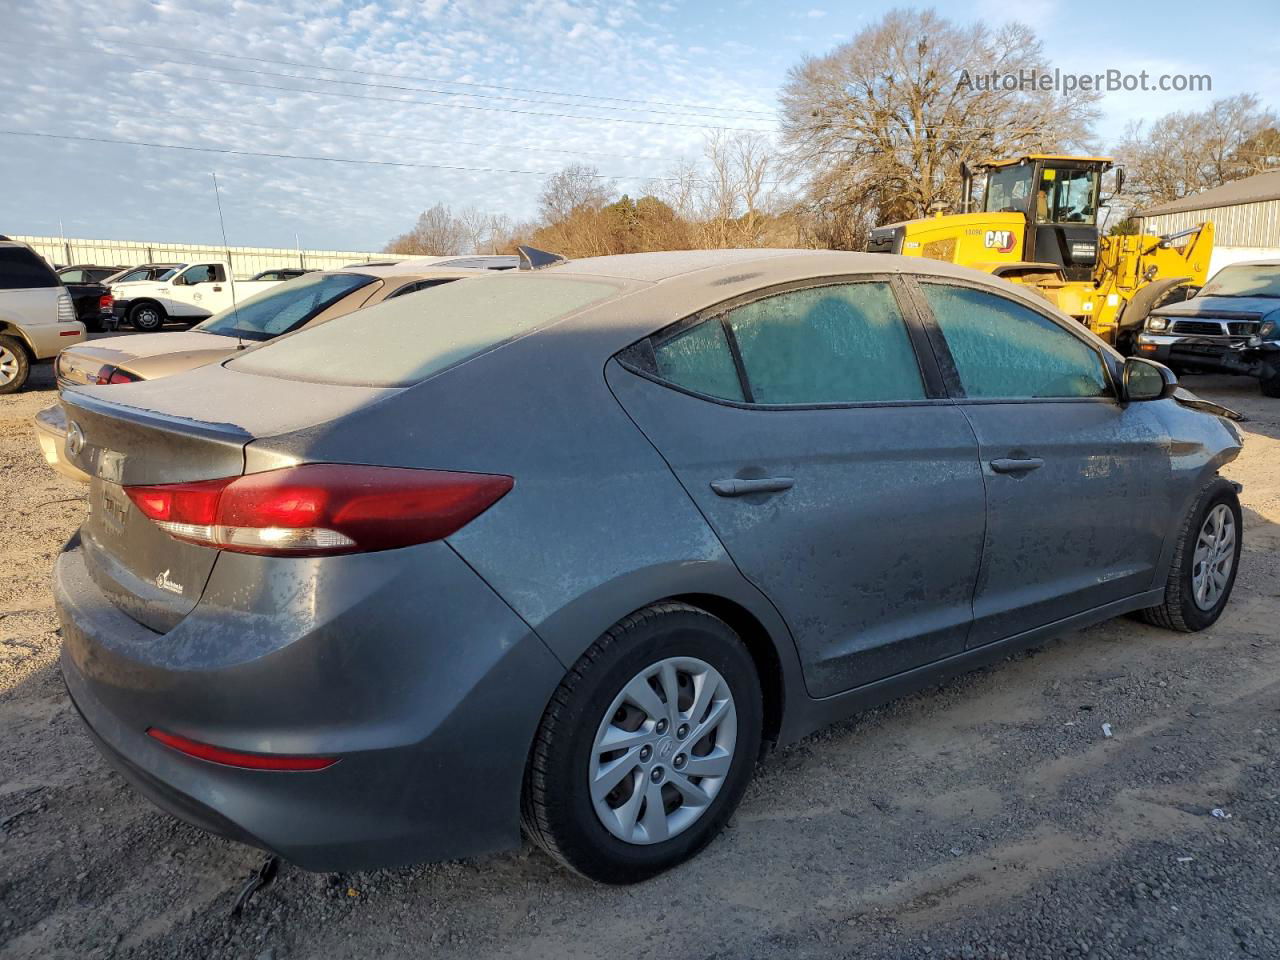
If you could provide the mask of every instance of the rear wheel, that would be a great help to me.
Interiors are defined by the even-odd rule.
[[[1161,605],[1141,611],[1142,618],[1155,625],[1183,632],[1193,632],[1205,629],[1217,621],[1228,602],[1235,581],[1242,544],[1242,515],[1234,485],[1224,479],[1216,478],[1205,486],[1180,530],[1165,588],[1165,599]]]
[[[18,391],[24,386],[28,378],[30,369],[30,359],[22,342],[12,336],[0,335],[0,394],[8,394]]]
[[[130,309],[128,317],[130,324],[136,329],[149,332],[159,330],[167,318],[165,311],[156,304],[144,302],[136,305]]]
[[[714,838],[734,811],[750,778],[760,747],[763,699],[752,658],[731,628],[718,618],[685,603],[658,603],[627,617],[593,644],[566,676],[544,714],[527,767],[522,813],[526,833],[553,857],[592,880],[617,884],[639,882],[689,859]]]

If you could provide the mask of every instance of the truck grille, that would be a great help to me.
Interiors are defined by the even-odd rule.
[[[1215,336],[1225,336],[1227,333],[1222,323],[1217,321],[1206,321],[1180,320],[1174,323],[1171,333],[1177,334]]]

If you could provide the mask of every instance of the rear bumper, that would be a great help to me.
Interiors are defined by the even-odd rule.
[[[563,670],[545,646],[447,546],[440,544],[339,559],[357,561],[313,578],[310,561],[273,561],[235,556],[230,565],[258,566],[257,598],[265,613],[219,609],[223,590],[235,583],[243,606],[245,568],[220,585],[216,567],[201,604],[166,635],[151,631],[117,609],[95,584],[75,537],[55,565],[54,592],[63,634],[62,671],[72,700],[110,763],[158,807],[203,829],[271,851],[309,870],[361,869],[459,857],[519,845],[519,791],[534,730]],[[207,743],[250,752],[338,756],[338,762],[325,770],[297,773],[246,770],[190,758],[145,735],[152,726]],[[354,579],[356,603],[336,610],[330,595]],[[420,553],[408,564],[393,554]]]
[[[55,403],[37,413],[33,419],[33,425],[38,444],[44,457],[51,468],[69,479],[88,484],[90,477],[67,460],[65,452],[66,418],[60,403]]]
[[[37,361],[50,359],[63,349],[87,339],[86,325],[79,321],[24,325],[21,330]]]

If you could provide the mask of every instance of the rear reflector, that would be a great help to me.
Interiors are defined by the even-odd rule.
[[[137,382],[142,379],[128,372],[121,370],[110,364],[102,366],[97,375],[96,382],[99,385],[128,383]]]
[[[80,331],[76,330],[69,330],[65,331],[60,331],[59,334],[60,337],[76,336],[80,334]]]
[[[339,761],[336,757],[297,755],[281,755],[248,753],[230,750],[192,740],[153,727],[146,730],[147,735],[173,749],[186,755],[222,765],[248,769],[282,771],[313,771],[325,769]]]
[[[310,464],[253,474],[191,483],[125,487],[125,492],[142,513],[177,539],[236,552],[280,556],[316,556],[385,550],[433,541],[447,537],[480,515],[514,487],[510,476],[340,464]]]

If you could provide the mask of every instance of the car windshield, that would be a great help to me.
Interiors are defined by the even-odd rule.
[[[493,272],[470,279],[443,285],[349,314],[236,358],[227,365],[241,372],[323,383],[393,387],[408,386],[463,361],[557,321],[618,292],[612,283],[511,273]],[[344,358],[342,365],[333,361],[338,355]]]
[[[185,268],[186,264],[179,264],[162,272],[156,276],[156,281],[164,281],[169,279],[181,270]]]
[[[302,276],[282,283],[200,323],[193,329],[206,333],[261,341],[270,339],[300,327],[344,296],[375,281],[373,276],[356,273],[319,273]]]
[[[1201,291],[1198,296],[1255,297],[1280,298],[1280,264],[1240,264],[1226,267],[1216,273]]]

